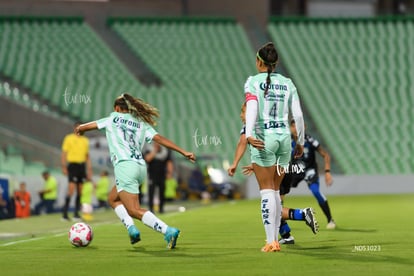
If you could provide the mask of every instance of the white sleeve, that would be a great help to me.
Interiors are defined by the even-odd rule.
[[[99,130],[103,128],[106,128],[108,126],[108,122],[112,121],[110,119],[110,117],[106,117],[101,119],[100,119],[96,121],[97,125],[97,127]]]
[[[295,122],[297,133],[297,143],[301,145],[304,145],[304,122],[302,110],[300,104],[299,97],[295,96],[292,100],[291,107],[293,119],[295,120]]]
[[[257,100],[248,100],[246,104],[246,139],[251,136],[252,136],[253,129],[255,125],[257,117],[258,104]]]

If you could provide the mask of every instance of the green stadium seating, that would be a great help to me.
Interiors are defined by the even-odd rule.
[[[109,18],[109,26],[161,80],[160,86],[145,86],[136,79],[89,26],[80,18],[50,18],[0,17],[0,72],[64,112],[85,121],[105,116],[111,111],[114,98],[125,91],[137,95],[157,107],[162,115],[156,129],[185,148],[193,150],[198,154],[217,154],[227,160],[232,160],[240,126],[238,115],[243,98],[243,84],[248,76],[255,73],[254,52],[241,26],[232,19],[186,18]],[[414,82],[412,76],[414,65],[414,18],[359,18],[273,19],[268,30],[279,51],[281,60],[297,86],[304,105],[319,134],[343,172],[347,174],[400,174],[414,172],[414,163],[411,158],[413,146],[411,139],[414,132],[413,124]],[[47,112],[53,116],[57,115],[30,95],[3,81],[0,85],[0,97],[6,97],[35,110]],[[27,171],[36,175],[43,167],[39,164],[25,163],[21,154],[4,154],[0,156],[0,172],[7,164],[7,170],[13,173]],[[87,95],[93,103],[69,103],[64,99],[65,91],[73,96]],[[196,145],[193,137],[196,131],[208,141],[206,145]]]
[[[34,93],[60,109],[68,112],[73,116],[85,121],[104,116],[110,112],[114,98],[126,90],[135,91],[141,91],[143,87],[109,49],[106,45],[92,30],[88,25],[79,18],[0,18],[0,41],[4,50],[0,52],[0,71],[23,86],[31,89]],[[93,104],[71,103],[66,102],[64,97],[65,91],[73,96],[88,95],[91,99]],[[104,104],[98,107],[95,102]]]
[[[21,175],[24,173],[24,167],[25,163],[23,157],[20,155],[10,155],[12,156],[7,156],[5,160],[2,163],[0,172],[12,174]]]
[[[45,165],[41,162],[28,162],[30,163],[25,163],[24,172],[25,175],[28,176],[39,176],[47,169]]]
[[[414,163],[409,153],[413,149],[412,138],[414,131],[412,121],[414,114],[412,106],[414,91],[412,76],[414,45],[414,18],[391,18],[353,19],[342,18],[338,19],[307,19],[301,18],[275,19],[268,25],[268,30],[279,51],[283,62],[298,88],[303,103],[332,154],[345,174],[405,174],[414,172]]]
[[[255,73],[254,60],[254,52],[241,26],[234,19],[160,18],[137,18],[131,19],[113,18],[109,20],[110,26],[161,80],[162,84],[158,86],[143,86],[114,55],[105,44],[81,18],[0,18],[0,40],[2,47],[0,53],[0,71],[6,76],[28,88],[37,96],[48,101],[52,105],[84,121],[99,118],[106,115],[111,111],[114,98],[125,91],[137,95],[159,108],[161,116],[157,129],[185,148],[193,150],[198,154],[215,153],[231,161],[241,125],[238,115],[243,98],[243,85],[248,76]],[[92,100],[92,104],[86,105],[68,103],[64,96],[65,92],[72,95],[88,95]],[[202,136],[207,137],[208,144],[196,147],[193,136],[197,128]],[[13,98],[15,94],[10,88],[7,96]],[[215,139],[220,138],[221,145],[213,145]],[[30,96],[25,95],[25,102],[32,102]],[[0,95],[5,94],[4,87],[0,87]],[[42,108],[41,104],[36,103],[34,109]],[[17,93],[18,101],[23,96]]]
[[[128,19],[114,18],[109,21],[111,27],[164,83],[161,87],[154,88],[146,94],[148,100],[161,110],[161,119],[157,130],[174,140],[179,144],[200,154],[215,153],[228,160],[232,160],[241,124],[239,117],[240,107],[243,101],[243,85],[248,76],[256,72],[254,65],[254,52],[249,43],[246,35],[241,26],[231,19],[227,19],[145,18],[134,18]],[[198,128],[198,135],[207,137],[208,145],[200,145],[196,147],[193,136]],[[222,144],[213,146],[215,138],[220,138]]]

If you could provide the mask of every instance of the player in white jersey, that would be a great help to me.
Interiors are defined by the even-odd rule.
[[[297,142],[294,157],[299,157],[303,154],[304,136],[304,121],[296,88],[291,80],[279,74],[273,73],[278,60],[278,55],[273,43],[267,43],[259,49],[256,55],[256,67],[259,73],[248,78],[245,84],[245,97],[247,106],[246,113],[246,137],[249,144],[254,173],[258,182],[261,196],[261,213],[266,235],[266,243],[262,250],[264,252],[280,251],[280,246],[278,242],[278,238],[282,209],[279,187],[284,175],[284,171],[288,169],[291,151],[291,138],[288,120],[289,109],[296,122],[297,132]]]
[[[295,209],[283,207],[282,212],[282,216],[279,233],[280,233],[281,237],[279,241],[280,244],[294,244],[294,239],[290,232],[290,228],[286,220],[299,220],[304,221],[310,228],[315,235],[319,230],[319,226],[315,216],[313,208],[309,207],[302,209]],[[232,163],[228,169],[229,176],[234,176],[239,163],[244,154],[247,147],[247,141],[245,135],[245,123],[246,103],[244,102],[241,108],[240,117],[243,123],[243,127],[240,132],[240,136],[239,141],[237,145],[233,163]],[[285,176],[280,186],[280,194],[282,201],[284,196],[289,193],[290,189],[290,177],[286,178],[292,170],[292,168],[290,171],[285,173]],[[243,174],[249,176],[253,173],[252,165],[248,165],[243,167]]]
[[[175,247],[180,230],[169,226],[149,211],[140,207],[139,196],[139,187],[146,178],[146,164],[143,158],[141,150],[145,141],[149,143],[153,141],[178,152],[191,161],[195,162],[195,156],[192,152],[188,152],[181,148],[171,141],[157,133],[152,126],[155,125],[155,120],[159,115],[157,109],[139,99],[135,98],[128,94],[123,94],[115,100],[114,107],[114,111],[108,117],[78,126],[74,132],[81,135],[83,132],[95,129],[105,129],[114,170],[116,185],[110,192],[108,201],[115,212],[127,229],[131,240],[131,244],[137,243],[140,239],[140,232],[136,227],[131,216],[142,221],[147,226],[163,234],[167,243],[167,247],[171,249]]]

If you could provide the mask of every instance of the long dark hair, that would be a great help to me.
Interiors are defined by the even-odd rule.
[[[153,126],[157,125],[156,124],[156,120],[159,116],[159,113],[157,109],[151,105],[138,98],[133,98],[135,97],[125,93],[118,97],[117,97],[114,103],[114,107],[119,106],[123,110],[128,111],[132,115],[137,118]]]
[[[264,95],[266,96],[268,93],[269,86],[271,82],[270,74],[274,71],[275,68],[278,61],[278,54],[276,49],[273,43],[272,42],[268,42],[259,49],[256,56],[260,61],[262,61],[267,68],[266,88],[265,89]]]

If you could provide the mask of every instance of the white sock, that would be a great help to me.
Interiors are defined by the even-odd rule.
[[[275,192],[275,201],[276,205],[275,230],[276,228],[275,237],[277,241],[280,228],[280,224],[282,216],[282,210],[283,206],[282,205],[282,201],[280,195],[280,191],[278,190],[276,191]]]
[[[114,210],[116,214],[127,229],[134,224],[132,217],[130,216],[129,215],[126,209],[123,204],[121,204],[116,207],[115,208]]]
[[[142,218],[142,222],[147,226],[158,232],[160,232],[165,235],[168,225],[161,220],[152,213],[153,212],[148,211],[146,212],[145,212]]]
[[[275,222],[276,216],[276,200],[275,191],[271,189],[264,189],[260,191],[261,197],[261,206],[262,220],[264,225],[266,236],[266,241],[267,243],[271,243],[275,240],[276,232]],[[279,221],[279,225],[280,227],[280,223]]]

